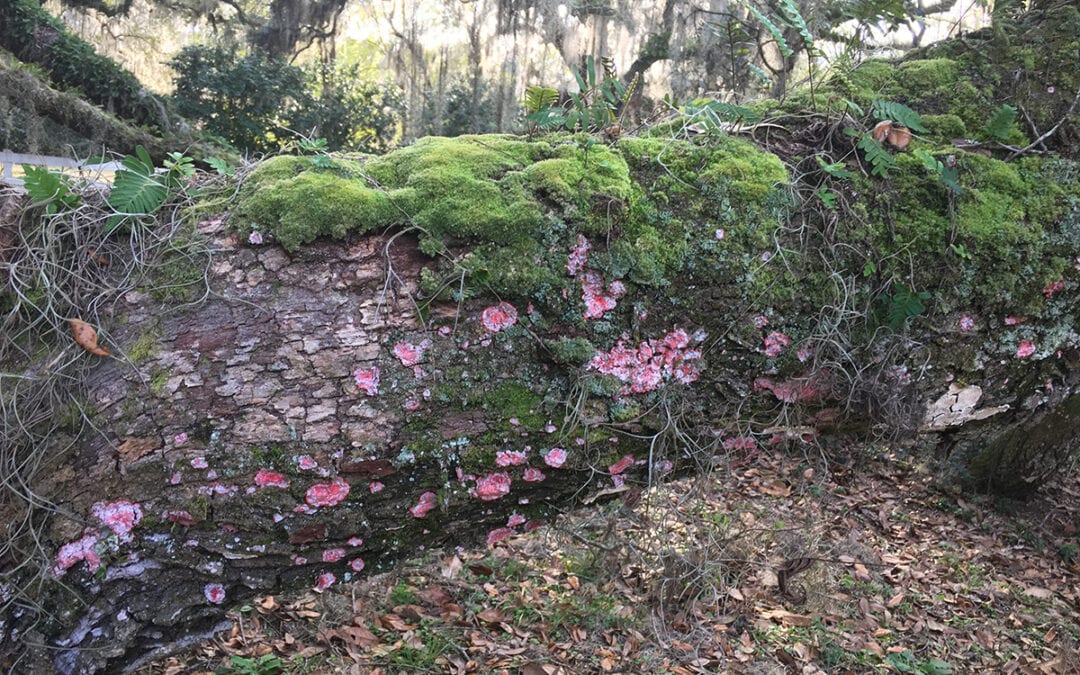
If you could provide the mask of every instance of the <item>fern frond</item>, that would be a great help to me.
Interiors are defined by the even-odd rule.
[[[889,171],[895,166],[895,160],[885,149],[881,143],[873,139],[868,132],[859,137],[858,148],[863,150],[867,160],[871,165],[871,174],[887,179]]]
[[[782,55],[786,58],[791,56],[795,53],[784,37],[782,32],[778,26],[769,18],[752,5],[747,6],[750,11],[763,25],[770,34],[776,43]]]
[[[1017,109],[1013,106],[1007,104],[1003,104],[994,111],[984,127],[983,132],[985,136],[991,137],[1001,141],[1006,141],[1010,133],[1017,114]]]
[[[558,101],[558,91],[553,88],[538,86],[528,86],[525,91],[525,96],[524,103],[527,114],[537,113],[545,108],[553,107]]]
[[[165,183],[156,175],[151,158],[143,146],[139,145],[136,149],[136,156],[126,156],[121,163],[124,168],[116,172],[113,187],[106,202],[118,213],[109,220],[108,228],[115,228],[132,215],[152,214],[158,210],[168,197],[168,189]]]
[[[923,124],[919,114],[907,106],[893,101],[879,100],[873,100],[873,115],[880,120],[890,120],[918,132],[925,133],[929,131]]]
[[[807,24],[794,0],[780,0],[780,8],[789,25],[797,30],[803,39],[807,50],[812,50],[814,39],[808,28]]]

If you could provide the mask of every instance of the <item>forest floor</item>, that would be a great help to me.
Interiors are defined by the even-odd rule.
[[[643,491],[628,488],[606,503],[565,514],[554,524],[477,551],[433,551],[388,573],[292,597],[265,597],[234,612],[233,631],[142,672],[177,673],[520,673],[527,675],[586,673],[1080,673],[1080,482],[1075,474],[1061,477],[1026,503],[956,494],[942,489],[924,469],[889,455],[838,465],[780,454],[763,454],[704,476]]]

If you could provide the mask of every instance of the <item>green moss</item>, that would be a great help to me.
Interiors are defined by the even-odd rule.
[[[959,138],[966,138],[968,135],[968,130],[962,119],[956,115],[952,114],[929,114],[921,116],[925,126],[930,130],[931,137],[938,140],[947,142]]]
[[[564,336],[556,340],[545,340],[545,345],[558,363],[574,366],[581,366],[588,362],[596,353],[596,348],[590,341],[584,338],[569,338]]]
[[[155,369],[150,379],[149,386],[152,393],[159,396],[163,393],[165,386],[169,378],[169,372],[165,369]]]
[[[157,327],[143,332],[129,348],[127,352],[127,357],[136,365],[140,365],[156,354],[160,337],[160,331]]]
[[[894,77],[896,70],[895,64],[882,60],[873,59],[863,62],[847,76],[856,86],[859,90],[857,94],[865,102],[877,97],[878,95]]]
[[[495,422],[508,423],[509,418],[516,418],[521,428],[532,430],[542,427],[546,420],[542,407],[543,399],[522,383],[505,381],[483,395],[484,406],[496,416]]]
[[[960,66],[956,61],[946,58],[934,58],[908,61],[900,64],[896,69],[895,82],[899,85],[914,93],[934,91],[938,91],[955,85],[960,75]]]

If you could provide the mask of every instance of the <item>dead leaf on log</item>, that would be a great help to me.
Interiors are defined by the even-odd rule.
[[[110,351],[102,347],[98,346],[98,338],[96,330],[89,324],[79,319],[67,319],[72,330],[75,341],[87,351],[98,356],[110,356]]]

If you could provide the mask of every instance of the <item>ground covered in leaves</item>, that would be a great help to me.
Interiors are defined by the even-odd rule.
[[[550,527],[500,541],[485,551],[431,551],[395,571],[297,597],[267,597],[235,611],[232,631],[187,653],[144,669],[149,673],[522,673],[528,675],[599,673],[1071,673],[1080,672],[1080,489],[1075,474],[1062,477],[1025,504],[961,495],[941,489],[927,472],[894,454],[880,451],[841,463],[778,454],[745,457],[701,477],[644,491],[629,485],[609,491],[608,502],[566,514]]]

